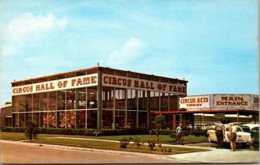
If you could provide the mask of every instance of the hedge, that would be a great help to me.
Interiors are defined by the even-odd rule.
[[[60,128],[37,128],[37,133],[40,134],[56,134],[75,135],[82,135],[91,136],[95,136],[97,135],[102,136],[107,135],[105,136],[112,135],[131,135],[144,134],[148,134],[148,130],[146,129],[103,129],[99,131],[98,131],[95,129],[80,129],[66,128],[68,129]],[[25,128],[21,127],[2,127],[1,130],[3,132],[18,132],[23,133],[25,130]]]
[[[66,128],[68,129],[60,128],[37,128],[37,133],[40,134],[56,134],[75,135],[95,136],[97,135],[100,136],[119,135],[133,135],[148,134],[151,132],[147,129],[102,129],[99,131],[98,131],[95,129],[80,129]],[[1,130],[3,132],[17,132],[24,133],[25,129],[24,127],[2,127]],[[159,135],[169,135],[174,138],[175,138],[175,130],[171,130],[161,129],[163,130],[159,130]],[[197,136],[206,136],[206,131],[204,130],[193,130],[192,133],[192,135]],[[156,132],[154,128],[151,133],[152,135],[156,134]]]

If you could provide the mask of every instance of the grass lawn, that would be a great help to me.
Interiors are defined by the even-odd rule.
[[[91,138],[103,139],[114,140],[119,140],[125,137],[125,138],[134,137],[132,138],[138,137],[139,139],[140,137],[143,142],[147,142],[149,139],[153,140],[157,139],[155,135],[150,136],[148,135],[138,135],[104,136],[84,136],[62,135],[56,135],[44,134],[40,134],[37,138],[37,139],[30,141],[33,143],[51,144],[56,145],[70,146],[88,148],[102,149],[122,151],[135,152],[145,153],[160,154],[168,155],[169,154],[176,154],[194,152],[206,151],[207,150],[190,148],[172,147],[166,147],[162,145],[162,148],[167,152],[162,152],[160,147],[156,146],[152,152],[147,145],[143,145],[142,144],[140,148],[137,148],[137,146],[133,144],[129,144],[126,148],[120,148],[120,147],[119,143],[110,142],[81,140],[80,139],[74,140],[76,139],[70,139],[50,138],[53,137],[61,137],[86,138],[90,139]],[[16,133],[2,132],[1,131],[0,136],[2,140],[12,140],[16,141],[21,140],[26,140],[26,139],[23,133]],[[173,143],[173,139],[168,135],[160,135],[159,138],[160,143],[169,143],[167,144]],[[186,141],[199,141],[203,140],[203,138],[195,137],[190,137],[186,136]],[[172,151],[168,152],[170,149]]]

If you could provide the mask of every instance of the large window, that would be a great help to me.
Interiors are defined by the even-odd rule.
[[[126,101],[126,90],[124,89],[120,89],[116,88],[115,93],[115,109],[125,109],[126,103],[125,105]]]
[[[137,108],[137,101],[136,90],[134,90],[128,89],[127,92],[127,109],[130,110],[136,110]]]
[[[86,109],[86,104],[87,106],[86,101],[86,88],[79,88],[81,89],[76,89],[76,101],[79,101],[75,104],[77,104],[76,108],[79,109]]]
[[[98,108],[97,107],[97,88],[95,87],[90,87],[92,88],[87,88],[88,97],[87,95],[88,101],[88,105],[87,103],[88,109]]]
[[[103,111],[102,118],[103,118],[102,121],[103,128],[112,128],[113,122],[113,111],[111,110],[103,110],[102,113]]]
[[[115,128],[125,128],[125,122],[126,116],[125,111],[118,111],[118,109],[115,113]]]
[[[166,111],[168,110],[169,104],[169,97],[168,93],[162,93],[161,96],[161,110]]]
[[[49,92],[49,110],[56,110],[57,109],[56,104],[56,91],[52,92]]]
[[[150,94],[150,105],[151,111],[159,111],[159,92],[155,92],[151,91]]]
[[[39,95],[40,109],[41,111],[45,111],[48,110],[47,106],[48,108],[48,100],[47,93],[40,93]]]
[[[76,108],[76,104],[74,103],[76,103],[75,98],[75,89],[69,89],[71,90],[67,90],[66,93],[67,98],[66,101],[66,108],[67,110],[74,109]]]
[[[104,87],[102,93],[102,100],[103,108],[106,109],[112,109],[114,108],[114,104],[113,103],[114,99],[113,94],[114,96],[114,91],[113,89],[115,88],[112,88]]]
[[[65,108],[65,90],[61,91],[57,91],[57,102],[58,110],[64,110]]]
[[[139,90],[138,92],[138,96],[139,102],[138,100],[139,104],[139,110],[147,110],[148,108],[148,92],[147,91]]]

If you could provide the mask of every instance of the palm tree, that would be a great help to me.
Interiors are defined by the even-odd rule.
[[[29,120],[26,124],[25,132],[25,136],[30,140],[32,140],[34,138],[35,139],[37,135],[37,126],[36,122],[30,120],[30,122]]]
[[[158,145],[159,135],[159,131],[162,127],[166,125],[166,119],[164,115],[160,114],[161,115],[156,115],[154,120],[156,127],[156,139]]]

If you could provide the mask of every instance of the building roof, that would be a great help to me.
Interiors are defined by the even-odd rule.
[[[10,107],[13,105],[11,104],[3,104],[5,105],[0,105],[0,109]]]
[[[89,68],[66,72],[55,74],[33,78],[28,79],[24,80],[15,81],[11,83],[13,87],[14,86],[29,84],[40,82],[49,81],[50,79],[53,80],[53,78],[57,77],[64,78],[74,77],[78,75],[82,75],[87,73],[92,74],[92,73],[96,73],[98,70],[99,69],[103,71],[109,71],[115,73],[117,74],[115,75],[120,75],[120,71],[122,75],[122,73],[126,73],[127,76],[128,74],[130,78],[132,74],[133,75],[136,74],[142,78],[143,77],[146,77],[150,79],[167,79],[163,81],[171,80],[174,81],[179,81],[187,83],[188,81],[175,78],[172,78],[154,75],[152,74],[148,74],[130,71],[123,70],[106,67],[97,66],[95,67]],[[147,78],[143,78],[145,79]]]

